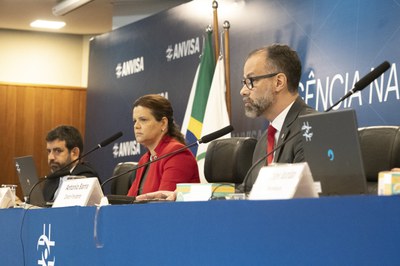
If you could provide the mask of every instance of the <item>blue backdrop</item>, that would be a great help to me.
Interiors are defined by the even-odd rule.
[[[227,20],[231,23],[230,34],[232,113],[233,136],[258,136],[265,129],[266,123],[262,118],[252,119],[245,117],[240,94],[243,64],[248,52],[256,48],[273,43],[286,43],[299,52],[303,65],[303,74],[299,87],[300,93],[307,103],[321,111],[325,110],[351,89],[355,82],[385,60],[392,64],[388,71],[360,93],[355,94],[337,108],[352,108],[356,109],[359,126],[400,124],[399,109],[399,91],[397,69],[399,58],[398,47],[400,36],[400,7],[398,2],[374,0],[367,1],[351,0],[249,0],[245,1],[219,1],[219,24],[222,31],[222,22]],[[134,100],[142,95],[150,93],[164,93],[172,102],[177,123],[182,123],[190,91],[203,46],[203,37],[206,26],[212,23],[212,8],[201,9],[198,2],[190,2],[97,37],[91,41],[90,50],[89,82],[87,94],[86,149],[96,146],[99,142],[118,131],[123,131],[124,136],[114,143],[91,155],[89,159],[97,169],[102,180],[111,176],[114,166],[120,161],[137,161],[146,150],[135,142],[133,133],[131,107]]]

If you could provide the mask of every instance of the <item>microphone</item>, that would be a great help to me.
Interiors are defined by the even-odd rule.
[[[36,184],[33,185],[28,194],[26,201],[29,205],[30,198],[33,191],[35,187],[44,181],[48,179],[54,179],[62,177],[70,174],[70,170],[69,167],[76,162],[80,160],[90,154],[96,150],[101,148],[109,144],[122,136],[124,134],[121,132],[119,132],[104,140],[101,142],[94,148],[88,152],[79,156],[78,158],[72,161],[63,167],[57,170],[44,178],[39,180]]]
[[[122,136],[124,134],[121,132],[119,132],[104,140],[101,142],[94,148],[88,152],[79,156],[79,157],[69,163],[63,167],[59,169],[47,176],[45,177],[48,179],[58,178],[65,175],[69,174],[69,167],[75,163],[98,149],[99,149],[109,144]]]
[[[356,92],[363,90],[363,89],[380,76],[387,70],[390,68],[390,63],[387,61],[385,61],[377,67],[354,84],[354,88],[352,89],[337,102],[325,111],[330,111],[334,107],[347,98]]]
[[[390,63],[387,61],[385,61],[377,67],[361,79],[354,85],[354,92],[364,89],[367,86],[381,75],[387,70],[390,68]]]
[[[382,74],[390,67],[390,63],[387,61],[385,61],[372,71],[355,83],[354,88],[350,91],[344,96],[336,103],[326,110],[324,112],[329,112],[334,107],[354,93],[362,90]],[[266,160],[267,157],[275,152],[283,146],[288,142],[300,134],[302,130],[300,130],[284,141],[279,145],[276,146],[273,150],[262,157],[253,164],[252,165],[247,172],[243,180],[244,188],[244,193],[248,192],[247,180],[254,169],[261,161]]]
[[[121,137],[124,134],[121,132],[122,131],[118,132],[112,136],[108,138],[105,140],[104,140],[98,144],[98,148],[100,148],[104,147],[113,142],[117,139]]]
[[[192,143],[176,150],[172,152],[165,154],[152,160],[137,166],[127,171],[111,177],[107,179],[101,184],[101,188],[103,189],[104,185],[113,180],[118,178],[119,177],[137,170],[138,169],[165,158],[168,157],[172,156],[181,152],[196,145],[209,142],[225,135],[233,131],[233,126],[229,125],[228,126],[209,134],[204,136],[200,139],[195,142]]]
[[[228,126],[202,137],[199,141],[198,139],[199,144],[203,143],[207,143],[218,138],[223,136],[233,131],[233,127],[230,125],[228,125]]]

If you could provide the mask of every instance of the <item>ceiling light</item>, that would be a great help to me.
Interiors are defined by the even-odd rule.
[[[52,8],[53,15],[57,16],[61,16],[66,14],[88,3],[94,0],[62,0],[56,5]]]
[[[59,21],[55,21],[39,20],[35,20],[37,21],[33,21],[30,25],[31,27],[40,28],[55,29],[59,29],[65,26],[66,24],[65,22]]]

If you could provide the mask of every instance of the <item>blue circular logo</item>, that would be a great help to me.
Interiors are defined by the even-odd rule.
[[[334,155],[334,151],[332,149],[328,149],[328,150],[327,154],[331,162],[332,161],[333,161],[335,156]]]

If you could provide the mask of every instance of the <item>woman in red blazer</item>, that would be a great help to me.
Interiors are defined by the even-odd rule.
[[[134,135],[137,141],[149,150],[140,158],[139,165],[143,164],[156,158],[172,152],[184,147],[185,141],[183,136],[174,121],[171,103],[165,98],[159,95],[154,94],[150,94],[141,97],[134,102],[133,109]],[[200,183],[197,163],[193,154],[187,149],[181,152],[152,163],[145,167],[139,168],[136,173],[136,177],[128,193],[128,196],[134,196],[159,190],[174,191],[178,183]]]

